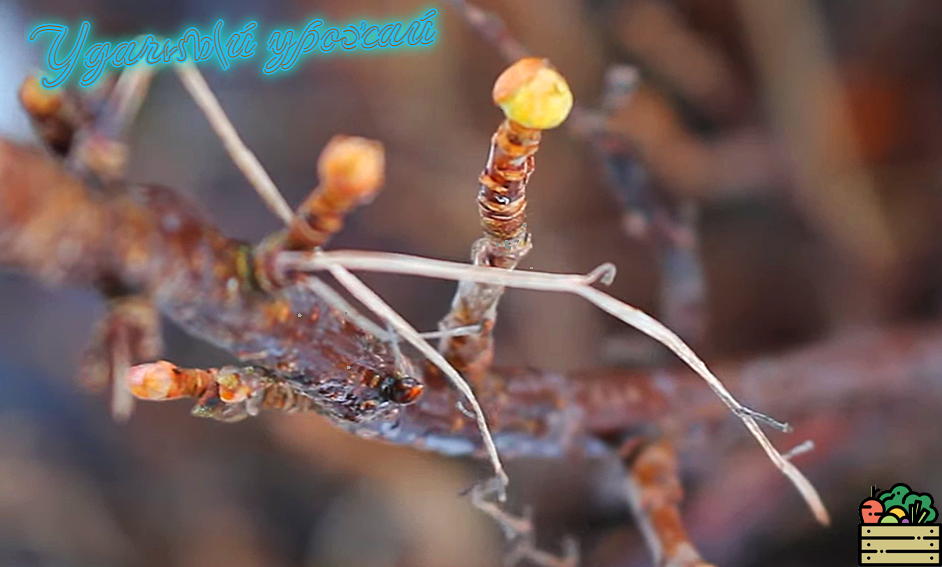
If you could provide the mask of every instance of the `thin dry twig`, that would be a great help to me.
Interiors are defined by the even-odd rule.
[[[184,64],[176,67],[178,74],[189,92],[209,120],[234,161],[240,168],[267,205],[290,227],[295,226],[295,216],[278,189],[250,149],[243,143],[209,87],[194,65]],[[504,487],[509,481],[501,463],[482,409],[469,385],[453,367],[429,344],[419,334],[412,326],[368,287],[341,266],[330,268],[331,273],[351,294],[394,327],[399,333],[445,373],[449,380],[471,403],[488,454],[497,477]],[[381,182],[381,172],[378,177]]]
[[[473,506],[490,518],[501,527],[507,540],[511,543],[511,547],[504,557],[504,567],[513,567],[525,560],[540,567],[575,567],[579,565],[579,543],[571,536],[566,536],[563,540],[563,554],[559,556],[542,550],[537,547],[535,531],[529,508],[520,517],[509,513],[500,506],[489,499],[489,495],[493,490],[493,486],[483,483],[474,487],[470,494]]]
[[[128,421],[134,409],[135,400],[125,381],[119,378],[127,374],[131,367],[131,356],[127,326],[119,325],[115,332],[114,341],[110,344],[111,350],[110,357],[111,375],[117,379],[113,379],[112,386],[111,411],[113,419],[120,422]]]
[[[814,441],[809,439],[794,447],[782,455],[786,460],[790,460],[797,456],[813,451],[815,447]]]
[[[294,217],[293,211],[259,161],[243,142],[199,70],[192,63],[183,63],[174,67],[182,83],[207,118],[235,164],[239,168],[270,210],[286,224],[290,225]]]
[[[816,490],[800,471],[779,453],[757,423],[756,418],[786,431],[787,425],[745,407],[734,397],[696,354],[675,334],[649,315],[591,286],[601,276],[610,281],[615,267],[607,263],[587,275],[557,274],[534,272],[519,273],[497,268],[489,268],[405,255],[356,251],[317,252],[311,253],[285,253],[279,260],[282,269],[301,271],[333,270],[337,265],[349,269],[403,274],[459,281],[466,280],[524,289],[570,293],[579,296],[666,346],[701,377],[724,403],[740,418],[779,470],[795,485],[819,522],[827,526],[830,522],[828,514]]]
[[[364,305],[389,323],[400,335],[447,375],[450,381],[467,399],[471,405],[487,451],[496,475],[504,487],[509,481],[501,463],[483,411],[470,387],[461,376],[435,348],[420,336],[414,328],[372,290],[341,265],[333,264],[327,268],[337,281]],[[504,498],[503,490],[499,497]]]
[[[154,73],[152,67],[141,62],[137,65],[131,67],[119,76],[107,103],[105,112],[108,119],[106,123],[96,126],[110,136],[117,138],[133,123],[148,92]]]
[[[741,419],[772,461],[798,489],[820,523],[829,525],[829,517],[821,499],[812,485],[774,446],[758,425],[756,417],[786,430],[787,426],[747,408],[738,402],[706,365],[678,336],[647,314],[591,286],[591,275],[613,277],[612,267],[598,268],[589,276],[581,276],[583,283],[565,282],[549,277],[537,282],[532,276],[551,276],[555,274],[518,274],[497,268],[487,268],[414,257],[392,255],[399,261],[399,269],[414,275],[421,275],[415,265],[437,266],[439,277],[460,281],[464,279],[502,285],[490,272],[503,272],[504,277],[517,276],[509,286],[571,293],[581,296],[606,312],[632,326],[665,345],[704,379],[722,401]],[[444,372],[471,403],[496,475],[505,485],[507,480],[482,411],[471,389],[456,370],[401,317],[369,288],[346,269],[369,269],[362,266],[364,259],[373,260],[374,271],[393,271],[388,264],[390,254],[359,252],[360,266],[345,264],[337,254],[316,251],[308,256],[306,270],[326,269],[358,299],[388,322],[424,355]],[[233,158],[272,209],[290,226],[293,213],[255,156],[244,146],[199,72],[192,66],[177,67],[182,80],[208,117]]]

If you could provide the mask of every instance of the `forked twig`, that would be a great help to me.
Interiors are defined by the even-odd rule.
[[[327,268],[337,281],[364,305],[389,323],[400,335],[447,375],[450,381],[468,400],[471,405],[487,451],[496,475],[504,487],[509,481],[501,463],[482,409],[470,387],[461,376],[435,348],[420,336],[418,332],[403,318],[374,292],[340,264],[332,264]],[[499,498],[504,499],[503,490]]]
[[[148,92],[154,73],[152,68],[142,62],[124,72],[118,77],[110,97],[106,104],[105,114],[107,121],[99,127],[107,135],[117,138],[133,123]]]
[[[482,411],[471,389],[457,371],[400,316],[347,269],[403,273],[458,281],[465,280],[528,289],[571,293],[579,296],[666,346],[699,375],[744,424],[779,470],[794,484],[820,523],[829,525],[829,516],[816,490],[797,468],[776,449],[757,423],[755,417],[762,415],[741,405],[706,365],[678,336],[649,315],[591,286],[599,278],[612,280],[614,267],[607,263],[586,276],[530,273],[517,273],[497,268],[482,267],[411,256],[371,252],[316,252],[310,253],[282,253],[275,264],[293,271],[327,270],[359,300],[392,325],[409,342],[447,375],[452,383],[471,403],[496,475],[505,485],[507,480]],[[235,162],[240,167],[269,206],[289,226],[295,216],[253,153],[243,144],[203,78],[193,66],[179,66],[177,71],[185,85],[207,116]],[[787,426],[763,415],[762,420],[786,430]]]
[[[563,554],[558,556],[537,548],[535,531],[529,508],[520,517],[509,513],[500,506],[490,500],[488,495],[494,490],[493,484],[483,483],[471,488],[470,495],[473,506],[490,518],[501,527],[506,538],[511,543],[511,548],[504,558],[504,567],[514,567],[524,561],[540,567],[577,567],[579,563],[579,545],[573,537],[567,536],[562,540]]]
[[[757,413],[745,407],[732,395],[699,357],[674,333],[649,315],[591,286],[600,277],[611,276],[613,268],[610,264],[603,265],[587,275],[559,274],[532,272],[521,273],[495,268],[472,266],[461,263],[397,254],[355,251],[317,251],[312,253],[284,253],[278,262],[284,270],[303,271],[333,270],[337,266],[355,270],[396,273],[458,281],[465,280],[524,289],[570,293],[582,297],[608,313],[656,340],[668,348],[699,375],[744,424],[760,444],[774,464],[798,489],[818,521],[825,525],[830,523],[828,514],[817,492],[811,484],[772,444],[755,419]],[[787,431],[787,425],[763,415],[762,420]]]
[[[271,210],[283,220],[286,226],[293,227],[295,215],[257,158],[242,141],[203,77],[193,64],[183,64],[175,67],[182,82],[208,119],[230,155]],[[482,409],[469,385],[453,367],[403,318],[368,287],[341,266],[334,266],[330,270],[335,279],[360,301],[385,320],[410,343],[445,373],[449,380],[470,402],[488,454],[497,477],[504,488],[509,480],[501,463]],[[500,496],[505,497],[502,489]]]

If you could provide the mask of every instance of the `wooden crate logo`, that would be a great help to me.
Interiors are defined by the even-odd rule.
[[[898,484],[883,492],[872,486],[870,498],[864,500],[860,505],[859,548],[859,565],[893,565],[897,566],[920,565],[942,565],[942,556],[940,552],[940,525],[934,522],[938,516],[931,494],[913,492],[907,484]]]

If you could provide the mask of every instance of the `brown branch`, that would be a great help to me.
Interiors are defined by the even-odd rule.
[[[321,152],[318,162],[319,185],[299,207],[284,230],[274,233],[257,246],[254,252],[256,263],[255,270],[264,289],[275,289],[284,285],[273,266],[277,254],[287,250],[309,250],[325,245],[329,239],[342,229],[346,216],[355,208],[372,200],[380,189],[384,181],[385,161],[384,149],[380,142],[359,137],[338,135],[332,138]]]
[[[92,123],[94,117],[85,100],[74,92],[66,89],[47,89],[41,85],[39,77],[30,75],[24,80],[18,92],[19,100],[28,114],[31,122],[40,140],[56,155],[64,157],[71,151],[76,132]]]
[[[159,315],[149,298],[139,295],[120,295],[109,299],[106,314],[98,324],[91,342],[84,355],[80,368],[80,377],[84,386],[94,391],[100,391],[107,385],[112,385],[112,414],[116,419],[127,420],[133,409],[133,398],[127,388],[124,378],[132,363],[155,359],[162,350]]]
[[[682,438],[687,427],[727,422],[729,414],[688,370],[638,371],[603,369],[560,375],[536,370],[499,368],[487,373],[488,384],[480,397],[505,456],[562,456],[579,444],[592,456],[606,452],[597,440],[620,439],[619,446],[632,438],[631,432],[658,427],[667,420]],[[731,388],[748,392],[751,402],[796,419],[834,412],[836,407],[877,407],[888,400],[906,401],[919,398],[926,391],[942,383],[942,324],[869,331],[847,335],[777,356],[718,365]],[[388,440],[422,447],[429,438],[445,444],[451,439],[453,453],[482,454],[473,417],[454,411],[461,397],[453,389],[429,387],[416,402],[403,410],[394,431],[386,431]],[[787,380],[790,395],[783,396],[780,389]]]
[[[261,290],[251,247],[225,237],[195,211],[197,207],[178,194],[160,187],[130,187],[128,191],[105,196],[92,193],[45,156],[0,140],[0,257],[0,264],[24,271],[50,285],[94,286],[111,296],[117,291],[151,296],[161,310],[190,333],[227,350],[246,362],[270,368],[284,380],[294,380],[322,404],[325,413],[336,419],[357,421],[396,413],[397,406],[363,384],[365,376],[395,374],[396,362],[389,345],[348,323],[341,312],[303,286],[290,286],[272,291]]]
[[[493,136],[486,164],[480,178],[478,209],[484,234],[472,247],[472,261],[475,266],[486,266],[514,269],[532,246],[526,222],[526,187],[535,166],[535,155],[539,148],[542,130],[555,127],[565,119],[572,105],[572,96],[562,76],[543,59],[524,58],[505,70],[494,85],[494,102],[502,108],[506,117]],[[443,331],[464,327],[480,325],[480,332],[469,335],[448,337],[442,340],[439,347],[451,364],[473,382],[478,382],[493,360],[492,330],[496,319],[496,308],[503,291],[502,287],[465,281],[460,283],[449,313],[438,326]]]
[[[125,196],[95,197],[45,157],[4,142],[0,144],[0,259],[7,265],[22,267],[48,283],[128,287],[152,290],[160,305],[175,314],[185,299],[191,308],[208,303],[235,318],[208,335],[218,339],[218,329],[238,329],[246,335],[225,340],[262,340],[296,349],[291,355],[307,364],[324,353],[312,351],[311,336],[291,317],[291,296],[260,296],[245,278],[245,258],[239,244],[221,237],[170,192],[151,190],[144,206]],[[597,438],[660,422],[667,415],[689,423],[726,419],[726,411],[684,373],[647,375],[604,371],[565,378],[548,373],[503,371],[490,374],[491,393],[482,398],[504,455],[562,456],[575,444],[582,444],[591,455],[606,452]],[[720,367],[732,387],[750,393],[751,400],[784,414],[830,410],[837,401],[863,397],[876,400],[886,395],[912,395],[921,380],[938,380],[942,332],[937,329],[916,329],[874,334],[744,366]],[[356,426],[380,434],[391,441],[454,454],[480,453],[480,440],[474,422],[455,412],[457,393],[444,389],[428,391],[417,403],[404,409],[395,427],[381,419]],[[347,415],[322,397],[318,382],[293,382],[294,393],[316,398],[332,417],[345,419],[362,415],[362,408],[350,408]],[[334,343],[385,352],[353,329],[326,327]],[[185,324],[200,335],[208,332],[196,320],[183,318]],[[342,374],[346,379],[367,377],[363,367]],[[204,280],[195,276],[209,272],[237,278]],[[783,379],[791,385],[789,397],[779,395]],[[80,248],[78,253],[61,250],[64,241]],[[214,405],[221,395],[212,394],[200,406]],[[207,261],[217,262],[223,271],[205,270]],[[853,382],[838,378],[852,374]]]
[[[642,533],[653,556],[655,567],[711,567],[702,558],[690,541],[681,520],[679,505],[683,496],[674,449],[668,442],[662,440],[649,444],[644,444],[625,458],[629,473],[625,481],[626,495]]]
[[[606,72],[602,112],[574,103],[570,118],[566,124],[571,135],[587,142],[599,159],[605,171],[607,184],[623,209],[623,227],[629,238],[653,240],[659,251],[662,280],[662,310],[665,322],[683,338],[695,344],[701,340],[706,327],[705,299],[706,291],[697,241],[695,221],[697,206],[688,196],[675,213],[664,201],[663,196],[640,162],[643,158],[660,179],[673,179],[691,169],[689,164],[677,168],[678,146],[685,150],[682,155],[695,156],[697,174],[686,176],[689,182],[699,184],[704,177],[712,179],[724,168],[713,167],[719,152],[704,145],[688,134],[673,111],[665,104],[653,120],[642,110],[640,120],[633,114],[627,128],[618,128],[622,123],[618,117],[634,109],[633,100],[640,81],[637,68],[615,64]],[[511,62],[527,49],[513,35],[499,16],[485,11],[465,0],[449,0],[467,24]],[[470,356],[481,356],[476,366],[482,368],[489,364],[492,351],[488,333],[479,337],[450,341],[446,348],[464,351],[456,354],[455,358],[462,361]],[[489,265],[478,260],[482,252],[478,242],[471,255],[477,265]],[[469,306],[456,304],[451,314],[461,314]],[[667,139],[661,132],[669,132],[671,144],[660,142]],[[652,147],[657,150],[653,156],[646,150]],[[464,318],[482,320],[482,315]],[[643,136],[634,135],[639,130]],[[657,137],[652,144],[651,136]]]

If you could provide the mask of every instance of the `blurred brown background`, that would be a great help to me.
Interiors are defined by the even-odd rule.
[[[709,360],[738,359],[776,352],[869,326],[881,327],[938,317],[942,292],[942,3],[929,0],[485,0],[479,5],[499,15],[530,51],[550,58],[568,78],[579,104],[601,108],[606,70],[613,64],[636,64],[642,77],[634,93],[610,114],[607,125],[630,146],[633,166],[668,210],[695,203],[705,292],[706,329],[696,346]],[[0,283],[0,563],[12,565],[327,565],[348,566],[500,564],[500,531],[455,494],[474,480],[476,470],[456,462],[358,440],[335,431],[315,416],[266,416],[231,426],[189,418],[187,404],[141,405],[128,425],[111,423],[105,401],[79,393],[71,380],[101,301],[83,290],[43,290],[24,278],[4,273]],[[225,108],[291,203],[298,203],[314,185],[316,155],[327,140],[338,132],[376,137],[386,144],[388,173],[386,189],[372,205],[358,212],[331,246],[396,251],[464,261],[479,229],[475,208],[476,179],[500,113],[490,102],[490,85],[506,64],[447,4],[437,6],[437,40],[430,50],[316,58],[289,74],[262,78],[263,42],[273,27],[300,27],[316,15],[337,23],[359,18],[383,22],[413,17],[426,3],[394,0],[234,1],[2,0],[0,12],[0,135],[23,140],[32,139],[14,93],[22,77],[46,56],[24,36],[38,22],[92,20],[101,39],[150,32],[172,35],[190,23],[207,30],[216,19],[260,21],[258,56],[223,73],[211,61],[202,67]],[[582,273],[608,260],[620,267],[613,294],[656,315],[665,312],[663,250],[647,239],[626,235],[624,212],[606,179],[604,163],[585,140],[564,129],[546,135],[530,185],[529,222],[535,246],[523,267]],[[232,235],[255,241],[277,227],[172,74],[159,74],[132,133],[131,179],[169,185],[193,194],[218,224]],[[869,485],[867,470],[887,471],[887,463],[835,453],[823,489],[838,525],[826,531],[815,527],[799,505],[757,524],[729,525],[721,534],[692,520],[691,533],[707,558],[721,565],[849,565],[854,560],[856,507]],[[510,290],[497,324],[498,363],[564,370],[649,362],[647,343],[577,299]],[[625,505],[605,499],[605,487],[580,465],[514,464],[513,506],[534,505],[546,548],[568,532],[582,537],[585,565],[650,565]],[[452,284],[400,277],[365,278],[420,329],[432,329],[449,306]],[[869,418],[885,440],[936,439],[939,398],[927,396],[905,422],[877,411]],[[896,447],[894,470],[923,491],[942,493],[936,470],[942,451],[930,445]],[[227,357],[168,326],[166,359],[185,365],[220,365]],[[718,459],[714,471],[699,469],[687,479],[691,492],[725,489],[721,480],[737,465]],[[839,472],[860,475],[845,484]]]

